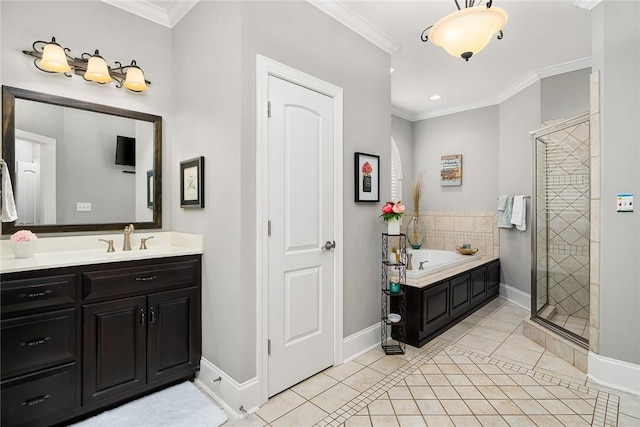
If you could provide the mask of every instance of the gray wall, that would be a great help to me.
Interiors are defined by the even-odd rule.
[[[587,68],[541,79],[540,86],[541,95],[540,100],[541,120],[544,121],[565,118],[570,118],[589,111],[589,80],[591,72],[591,68]]]
[[[2,85],[11,86],[101,104],[163,116],[165,128],[172,108],[171,91],[172,84],[171,55],[171,30],[96,0],[84,1],[1,1],[0,48]],[[105,86],[85,81],[81,76],[68,77],[41,72],[34,67],[32,58],[23,54],[21,50],[30,50],[33,42],[37,40],[48,40],[54,35],[60,44],[71,49],[71,54],[76,56],[98,49],[111,66],[117,60],[125,63],[135,58],[152,84],[147,92],[136,94],[121,88],[116,88],[114,83]],[[163,178],[163,228],[171,229],[171,184],[170,173]],[[169,142],[165,131],[163,145],[163,168],[168,174],[174,165],[169,156]],[[135,29],[135,33],[122,29]]]
[[[425,185],[420,210],[425,211],[487,211],[496,209],[497,199],[499,159],[498,155],[499,143],[499,134],[498,130],[499,116],[498,105],[414,122],[413,127],[414,136],[413,171],[425,170]],[[441,155],[462,154],[462,185],[453,187],[440,187],[440,169]]]
[[[392,114],[391,119],[391,136],[395,141],[399,151],[402,163],[402,172],[403,176],[402,187],[402,199],[408,209],[413,209],[412,200],[412,182],[421,171],[417,170],[414,174],[413,165],[413,123]]]
[[[500,104],[499,147],[499,177],[498,194],[521,194],[532,196],[532,147],[529,132],[540,127],[540,83],[537,82]],[[512,229],[500,229],[501,282],[527,293],[531,293],[531,199],[527,199],[527,230],[523,232]]]
[[[620,193],[631,193],[640,196],[640,119],[640,25],[640,2],[606,1],[599,4],[593,11],[593,69],[600,72],[601,186],[600,240],[600,355],[640,365],[640,334],[637,329],[640,324],[640,278],[640,213],[637,207],[633,213],[617,213],[615,207],[616,195]]]
[[[205,234],[205,249],[203,278],[206,287],[203,291],[204,356],[239,382],[252,378],[256,372],[256,283],[255,258],[256,146],[255,133],[256,87],[256,55],[260,54],[336,85],[344,88],[344,242],[337,242],[344,245],[344,337],[379,323],[379,246],[383,223],[378,219],[380,204],[355,204],[353,185],[353,152],[360,151],[381,155],[381,200],[389,196],[390,114],[390,56],[306,2],[200,2],[174,29],[174,51],[175,73],[184,77],[175,81],[174,100],[181,108],[176,110],[172,135],[176,142],[173,155],[176,161],[195,155],[206,156],[206,198],[211,204],[204,211],[188,211],[174,208],[174,230]],[[179,66],[204,50],[212,60],[199,67]],[[224,209],[215,208],[220,200],[224,201]]]

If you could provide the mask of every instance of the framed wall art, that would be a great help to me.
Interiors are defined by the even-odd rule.
[[[379,202],[380,171],[379,162],[379,156],[365,153],[355,152],[355,202]]]
[[[204,208],[204,156],[198,157],[180,162],[180,206],[184,208]]]
[[[462,178],[462,154],[453,155],[441,156],[441,186],[460,186]]]

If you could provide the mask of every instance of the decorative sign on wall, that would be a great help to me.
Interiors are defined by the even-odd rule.
[[[449,155],[441,157],[441,186],[460,186],[462,179],[462,157],[461,153],[456,155]]]

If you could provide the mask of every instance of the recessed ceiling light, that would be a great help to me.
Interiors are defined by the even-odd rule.
[[[390,73],[393,73],[395,71],[393,67],[390,68]]]
[[[439,95],[433,95],[429,97],[429,99],[434,101],[436,100],[440,100],[441,98],[441,96]]]

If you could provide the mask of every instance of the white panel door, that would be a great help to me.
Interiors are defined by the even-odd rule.
[[[33,162],[17,161],[17,193],[16,202],[18,214],[17,224],[22,225],[27,225],[40,224],[39,206],[40,194],[40,164]]]
[[[334,209],[333,200],[333,99],[329,97],[270,75],[268,89],[272,116],[268,119],[269,183],[268,205],[272,231],[268,246],[269,268],[269,334],[270,344],[269,373],[269,397],[309,377],[333,364],[334,344],[334,250],[324,248],[327,241],[333,242]]]

